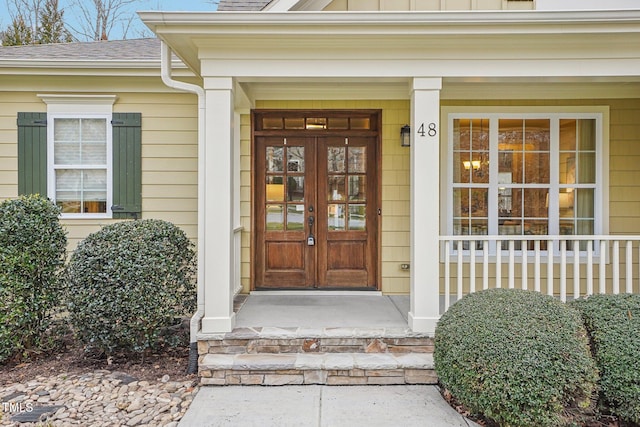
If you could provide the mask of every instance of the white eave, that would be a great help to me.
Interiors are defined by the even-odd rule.
[[[533,49],[535,59],[564,54],[574,58],[587,50],[596,52],[604,61],[619,53],[622,59],[640,59],[640,10],[603,10],[597,11],[484,11],[462,12],[267,12],[139,12],[141,19],[192,69],[201,74],[203,59],[223,61],[290,59],[297,54],[299,59],[324,60],[351,58],[370,59],[374,57],[390,60],[409,61],[418,56],[436,58],[447,53],[475,47],[477,54],[487,47],[499,53],[504,48],[504,58],[517,58],[520,50]],[[610,49],[612,42],[616,51]]]

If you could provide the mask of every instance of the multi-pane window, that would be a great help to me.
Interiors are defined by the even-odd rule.
[[[106,215],[109,204],[110,158],[109,144],[111,131],[111,126],[106,115],[81,117],[53,116],[51,129],[49,135],[49,146],[52,153],[50,164],[49,196],[62,209],[62,213],[71,216],[75,214],[83,214]]]
[[[598,134],[601,119],[599,114],[537,114],[533,115],[491,114],[455,114],[449,116],[449,167],[451,178],[449,228],[454,235],[591,235],[600,233],[603,220],[597,201],[601,199],[602,183],[601,171],[602,153],[602,139]],[[521,243],[517,240],[516,248],[521,249]],[[544,240],[541,248],[546,249]]]

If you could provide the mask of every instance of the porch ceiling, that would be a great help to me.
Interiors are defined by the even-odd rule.
[[[371,83],[383,93],[406,93],[407,80],[416,76],[444,77],[453,85],[494,84],[491,79],[517,78],[513,83],[531,82],[569,84],[592,83],[596,80],[617,84],[636,84],[640,71],[640,10],[619,11],[544,12],[540,11],[498,12],[350,12],[346,13],[314,12],[203,13],[181,12],[139,12],[142,19],[194,71],[204,77],[235,77],[249,91],[266,96],[286,87],[299,90],[302,84],[312,93],[315,85],[307,83],[305,78],[332,84],[337,79],[346,84],[357,82],[353,92],[366,92]]]

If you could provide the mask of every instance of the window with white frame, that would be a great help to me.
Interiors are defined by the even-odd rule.
[[[61,208],[63,214],[85,214],[106,215],[110,205],[110,181],[111,174],[109,158],[109,143],[111,139],[110,115],[61,115],[53,114],[48,117],[50,122],[48,142],[49,148],[48,152],[52,153],[49,174],[49,197]]]
[[[448,193],[449,235],[587,235],[602,234],[604,212],[602,206],[604,186],[603,162],[602,113],[475,113],[452,113],[448,115],[449,140],[447,158],[450,187]],[[515,241],[516,249],[521,250],[521,241]],[[546,241],[541,241],[541,249],[546,250]]]
[[[46,177],[47,197],[62,209],[62,218],[86,218],[90,217],[111,218],[113,175],[112,129],[113,105],[116,99],[116,95],[72,95],[44,94],[39,96],[47,105],[46,135],[47,167]]]

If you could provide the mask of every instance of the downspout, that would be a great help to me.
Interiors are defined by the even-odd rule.
[[[205,110],[205,92],[202,87],[192,84],[172,79],[171,74],[171,50],[165,42],[161,40],[161,77],[164,84],[171,88],[196,94],[198,98],[198,238],[197,269],[197,309],[190,321],[190,334],[189,361],[187,370],[188,374],[196,373],[198,368],[197,334],[200,328],[200,323],[205,314],[204,305],[204,238],[205,234],[204,227],[204,199],[205,193],[204,189],[205,161],[205,129],[206,125]]]

